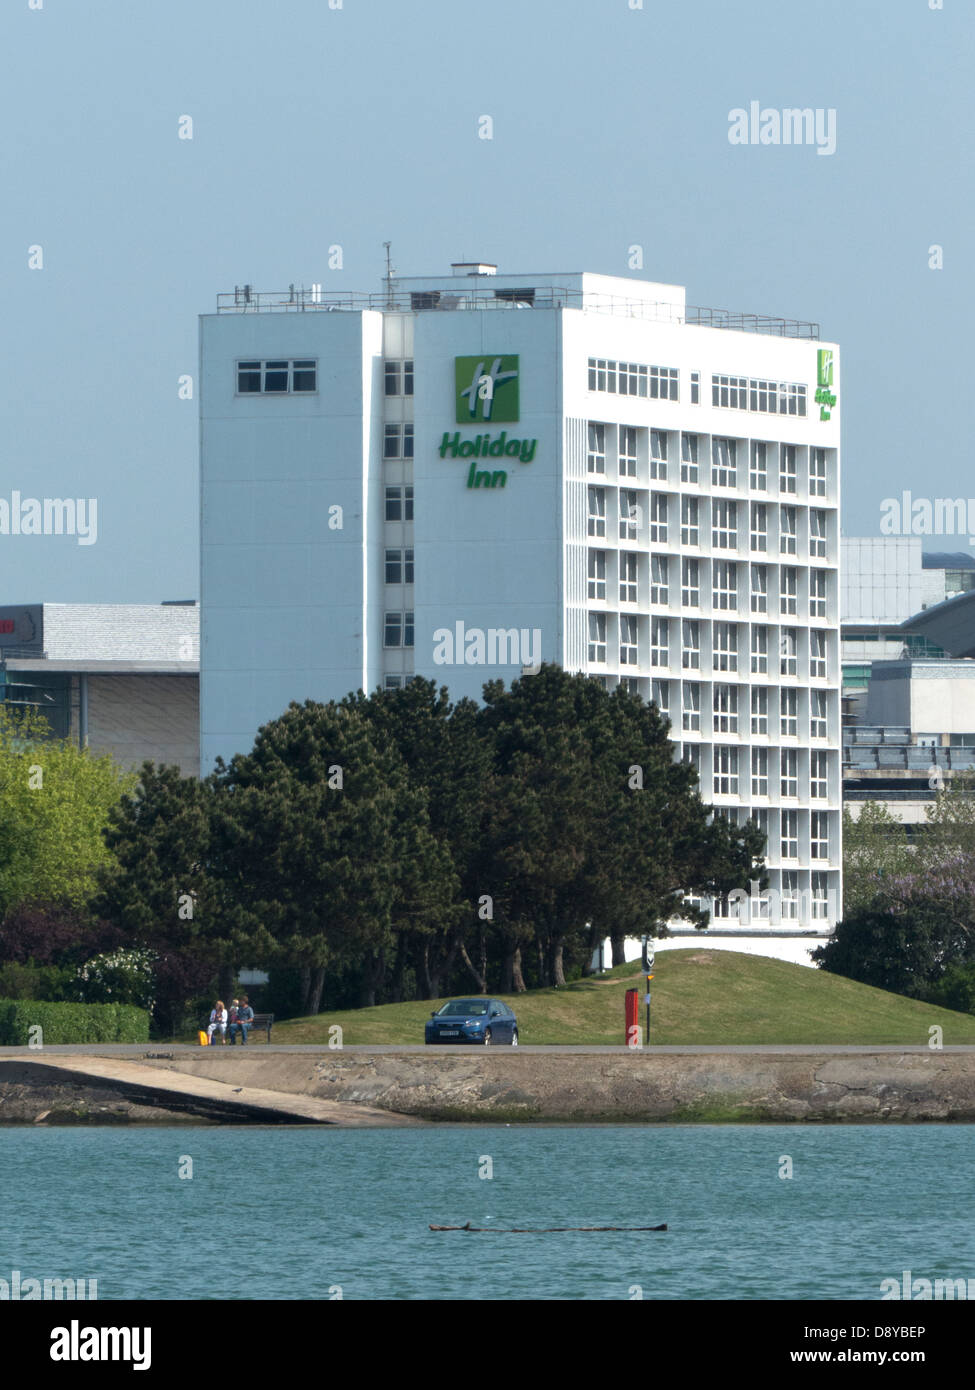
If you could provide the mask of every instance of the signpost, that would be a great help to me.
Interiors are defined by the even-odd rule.
[[[647,988],[645,995],[646,1017],[645,1042],[649,1046],[650,1036],[650,1015],[651,999],[650,982],[654,977],[652,970],[655,958],[655,953],[649,944],[649,937],[645,935],[642,938],[642,963],[645,974]]]

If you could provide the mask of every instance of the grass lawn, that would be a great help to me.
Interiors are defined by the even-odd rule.
[[[730,951],[691,948],[658,952],[652,985],[651,1042],[666,1044],[928,1044],[930,1025],[941,1024],[944,1044],[975,1043],[975,1016],[945,1010],[810,968]],[[624,1040],[624,993],[640,983],[639,965],[622,966],[597,979],[578,981],[561,990],[536,990],[520,996],[501,996],[517,1011],[520,1042],[544,1044],[622,1044]],[[276,1044],[328,1044],[329,1025],[341,1024],[345,1045],[423,1043],[423,1024],[438,1001],[420,1001],[332,1013],[275,1023],[272,1037]]]

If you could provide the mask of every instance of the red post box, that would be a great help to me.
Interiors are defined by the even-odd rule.
[[[626,990],[625,999],[626,1029],[624,1042],[628,1047],[638,1046],[641,1040],[640,1035],[639,1015],[640,993],[639,989],[634,988]]]

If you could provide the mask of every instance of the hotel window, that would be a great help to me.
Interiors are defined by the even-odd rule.
[[[780,615],[797,615],[797,569],[790,567],[781,567],[780,572]]]
[[[790,737],[794,738],[798,736],[798,692],[794,689],[781,689],[780,694],[780,733],[782,737]]]
[[[414,583],[414,549],[408,547],[405,551],[399,548],[386,548],[385,553],[385,584],[391,584]]]
[[[751,565],[751,612],[756,613],[767,613],[768,576],[766,565]]]
[[[691,404],[700,404],[700,371],[695,371],[690,373],[690,378]]]
[[[796,920],[798,916],[799,897],[798,878],[798,872],[793,870],[783,870],[781,874],[780,909],[780,915],[783,920]]]
[[[713,670],[717,671],[738,672],[738,632],[737,625],[733,623],[715,622],[712,627],[713,639]]]
[[[780,542],[779,546],[780,554],[787,555],[797,555],[797,508],[785,505],[780,507]]]
[[[753,502],[750,505],[750,549],[754,552],[767,552],[767,509],[766,504]]]
[[[403,520],[403,487],[386,487],[385,492],[385,521],[399,522]]]
[[[721,438],[712,438],[712,485],[733,488],[737,486],[736,440]]]
[[[700,715],[701,691],[700,684],[689,682],[683,685],[682,708],[682,728],[686,731],[700,731],[701,725]]]
[[[718,549],[737,549],[737,505],[735,501],[717,498],[712,500],[712,546]]]
[[[669,621],[665,618],[653,617],[651,621],[651,666],[660,667],[669,666]]]
[[[809,513],[809,553],[812,558],[825,558],[827,553],[827,521],[825,511],[818,509],[811,509]]]
[[[651,556],[651,591],[650,598],[651,604],[664,605],[669,604],[669,586],[668,582],[669,570],[668,557],[655,554]],[[635,579],[636,555],[621,556],[621,560],[632,560]],[[632,601],[636,602],[636,586],[634,582]],[[623,595],[621,591],[621,600]]]
[[[651,689],[651,700],[662,714],[669,717],[670,708],[669,701],[669,681],[652,680]]]
[[[414,455],[414,428],[412,424],[396,425],[386,424],[384,431],[384,458],[388,460],[403,459],[412,459]]]
[[[810,799],[826,799],[828,794],[828,759],[825,751],[811,751],[810,756]]]
[[[681,500],[681,545],[699,545],[699,506],[697,498],[683,496]]]
[[[767,491],[767,444],[763,441],[752,441],[750,451],[750,486],[753,491]]]
[[[588,617],[589,625],[589,636],[588,657],[589,663],[599,663],[604,664],[606,660],[606,615],[601,613],[590,613]]]
[[[738,733],[738,690],[736,686],[716,684],[713,689],[713,728],[715,732],[732,733]]]
[[[386,360],[384,373],[385,379],[385,396],[414,395],[413,389],[414,379],[413,374],[414,364],[412,359],[402,361]]]
[[[811,859],[829,860],[828,813],[821,811],[812,811],[810,818],[810,837]]]
[[[735,562],[715,561],[712,568],[712,606],[716,611],[733,611],[737,609],[737,566]]]
[[[592,473],[605,474],[605,427],[602,423],[588,422],[587,472]]]
[[[699,435],[682,433],[681,438],[681,482],[697,484],[699,480]]]
[[[780,789],[782,798],[798,799],[798,749],[781,749],[780,754]]]
[[[399,689],[403,687],[404,679],[403,675],[386,675],[384,679],[384,687],[388,690]]]
[[[738,795],[738,749],[733,747],[716,746],[713,751],[714,762],[713,783],[714,795]]]
[[[238,361],[237,366],[237,394],[292,394],[315,392],[317,388],[317,359],[281,359]]]
[[[700,602],[699,563],[697,559],[682,558],[682,606],[690,608],[699,608]]]
[[[826,450],[822,448],[812,448],[810,452],[809,467],[809,496],[825,497],[827,493],[827,471]]]
[[[650,527],[650,543],[666,543],[668,535],[668,500],[666,494],[652,493],[651,498]]]
[[[638,665],[638,636],[637,617],[624,615],[620,619],[620,665]]]
[[[812,617],[827,617],[827,575],[825,571],[815,569],[810,571],[809,578],[809,612]]]
[[[635,553],[625,552],[619,552],[619,598],[622,603],[636,603],[638,598],[638,557]],[[664,590],[664,598],[658,601],[666,602],[666,584]],[[664,576],[666,580],[666,561],[664,561]],[[655,561],[661,557],[653,557]]]
[[[588,490],[588,535],[594,537],[606,537],[606,502],[604,489],[590,486]]]
[[[650,398],[677,401],[678,397],[679,377],[678,370],[659,366],[650,366],[649,370],[650,392]]]
[[[765,626],[756,625],[751,628],[751,664],[750,669],[753,674],[768,674],[768,645],[769,629]]]
[[[681,756],[681,761],[693,768],[696,773],[700,776],[701,764],[701,750],[699,744],[693,743],[683,745]]]
[[[781,815],[781,858],[786,859],[798,860],[798,810],[782,810]]]
[[[748,401],[748,379],[744,377],[721,375],[712,375],[712,405],[740,409],[747,409]]]
[[[621,489],[619,495],[619,538],[625,540],[636,540],[638,536],[638,529],[640,518],[640,510],[636,492],[628,489]],[[662,540],[666,542],[666,499],[664,496],[664,523]],[[651,538],[656,539],[653,533],[653,528],[651,525]]]
[[[636,427],[620,426],[618,434],[618,469],[620,477],[637,477],[637,432]]]
[[[619,688],[625,692],[637,695],[640,693],[640,683],[638,679],[634,677],[620,677],[619,682]]]
[[[764,748],[751,748],[751,792],[753,796],[768,797],[768,750]]]
[[[699,623],[695,621],[682,620],[682,668],[687,669],[700,669],[700,632]]]
[[[751,690],[751,734],[756,735],[768,735],[768,687],[756,687]]]
[[[667,460],[668,456],[667,435],[663,431],[651,429],[650,434],[650,475],[652,479],[666,480],[667,476]]]
[[[779,484],[780,492],[795,494],[797,490],[797,446],[789,444],[783,444],[780,449],[780,469]]]
[[[620,394],[638,396],[647,396],[647,368],[638,364],[620,362],[618,366],[618,390]]]
[[[606,552],[589,549],[588,554],[588,576],[587,593],[589,599],[605,601],[606,595]]]
[[[827,695],[825,691],[810,691],[810,737],[815,738],[827,738]]]
[[[811,873],[811,915],[814,920],[826,919],[828,915],[828,874],[819,870]]]
[[[669,666],[669,620],[665,618],[653,617],[651,621],[651,666],[660,667]]]
[[[780,675],[797,675],[797,633],[795,629],[787,628],[780,633]]]
[[[826,678],[828,674],[827,661],[827,633],[817,630],[811,630],[809,634],[810,650],[810,678]]]
[[[412,648],[414,644],[414,615],[412,610],[405,612],[386,612],[384,628],[384,646],[388,648],[395,647],[407,647]]]

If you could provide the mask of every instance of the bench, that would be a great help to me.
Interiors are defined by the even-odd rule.
[[[265,1030],[266,1040],[270,1045],[272,1025],[275,1017],[273,1013],[256,1013],[249,1029],[250,1037],[249,1042],[253,1040],[253,1036],[256,1030]],[[201,1025],[201,1029],[205,1032],[209,1026],[209,1015]],[[232,1025],[228,1023],[226,1036],[224,1040],[229,1044],[230,1040],[230,1030]],[[215,1033],[215,1037],[219,1035]]]

